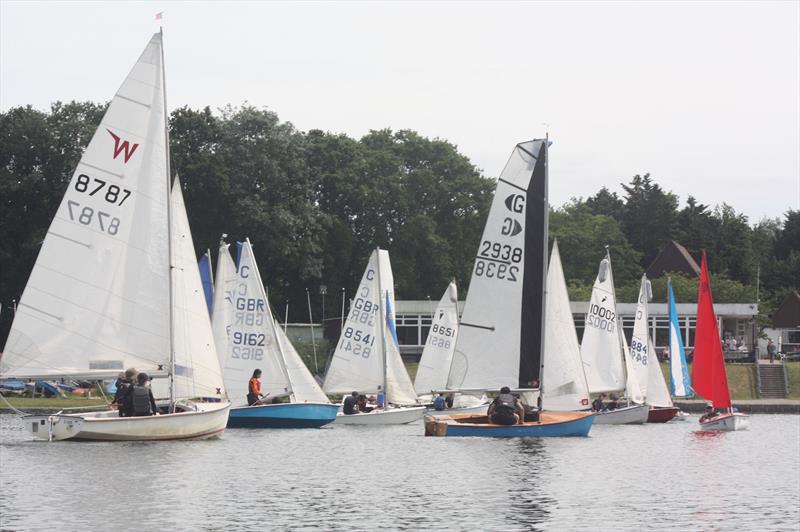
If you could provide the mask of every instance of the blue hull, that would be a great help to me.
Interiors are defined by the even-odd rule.
[[[523,425],[512,425],[506,426],[498,425],[463,423],[447,423],[445,434],[432,434],[437,435],[460,437],[583,437],[588,436],[594,420],[593,414],[574,419],[557,422],[535,423],[527,423]]]
[[[335,421],[339,405],[319,403],[281,403],[248,407],[231,408],[227,428],[318,428]]]

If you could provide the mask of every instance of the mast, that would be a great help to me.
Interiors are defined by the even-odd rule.
[[[378,295],[378,305],[380,325],[379,329],[381,336],[383,371],[383,382],[384,408],[388,407],[388,392],[387,388],[388,376],[388,367],[386,341],[385,329],[386,325],[386,312],[381,280],[380,255],[380,247],[376,248],[377,262]]]
[[[175,370],[175,361],[176,357],[174,343],[174,307],[173,250],[172,203],[171,199],[172,185],[170,162],[170,143],[166,94],[165,71],[163,37],[163,27],[160,27],[161,44],[162,78],[164,125],[166,168],[167,206],[167,235],[169,274],[169,395],[170,404],[168,412],[174,412],[175,392],[174,382]]]
[[[539,353],[540,351],[539,362],[540,365],[538,378],[539,382],[538,386],[540,391],[538,398],[538,406],[540,410],[542,406],[542,397],[541,393],[544,370],[545,338],[545,325],[547,290],[547,282],[549,235],[549,210],[548,193],[549,171],[548,157],[549,145],[549,132],[546,132],[543,149],[544,159],[543,207],[545,211],[543,216],[542,263],[542,295],[540,325],[540,340]]]

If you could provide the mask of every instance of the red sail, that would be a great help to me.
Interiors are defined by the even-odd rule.
[[[703,250],[698,298],[695,342],[694,357],[692,372],[692,379],[694,391],[705,399],[712,401],[715,408],[729,408],[731,404],[717,319],[713,305],[713,300],[707,266],[706,254]]]

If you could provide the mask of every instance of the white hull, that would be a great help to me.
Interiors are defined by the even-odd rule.
[[[609,411],[596,412],[595,417],[594,424],[633,424],[646,423],[649,415],[649,405],[644,404],[640,405],[633,405]]]
[[[741,413],[725,413],[705,422],[700,422],[701,430],[716,431],[728,431],[745,430],[749,428],[749,416]]]
[[[459,414],[486,414],[489,404],[488,402],[479,405],[460,407],[455,407],[439,411],[432,408],[426,408],[424,415],[427,416],[435,416]]]
[[[368,413],[361,413],[349,415],[339,412],[334,423],[338,425],[376,425],[407,424],[422,419],[426,407],[420,406],[418,407],[405,407],[391,408],[387,410],[374,410]]]
[[[195,410],[157,416],[129,417],[119,417],[118,412],[111,410],[78,414],[34,415],[23,418],[28,428],[35,437],[46,440],[63,440],[67,439],[105,441],[148,441],[208,438],[218,436],[223,432],[227,424],[230,403],[189,403]]]

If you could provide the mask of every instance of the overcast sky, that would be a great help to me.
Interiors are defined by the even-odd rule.
[[[554,144],[551,153],[551,202],[559,206],[571,197],[592,195],[604,185],[622,195],[621,183],[637,173],[650,172],[658,183],[677,194],[684,205],[688,194],[711,206],[727,202],[754,221],[800,207],[800,2],[505,2],[310,2],[306,3],[228,2],[3,2],[0,6],[0,109],[29,104],[45,110],[54,100],[109,100],[158,26],[153,15],[163,10],[169,106],[213,107],[246,102],[271,109],[303,131],[316,128],[360,137],[371,129],[407,128],[452,142],[490,177],[498,175],[516,142],[544,135],[547,122]]]

